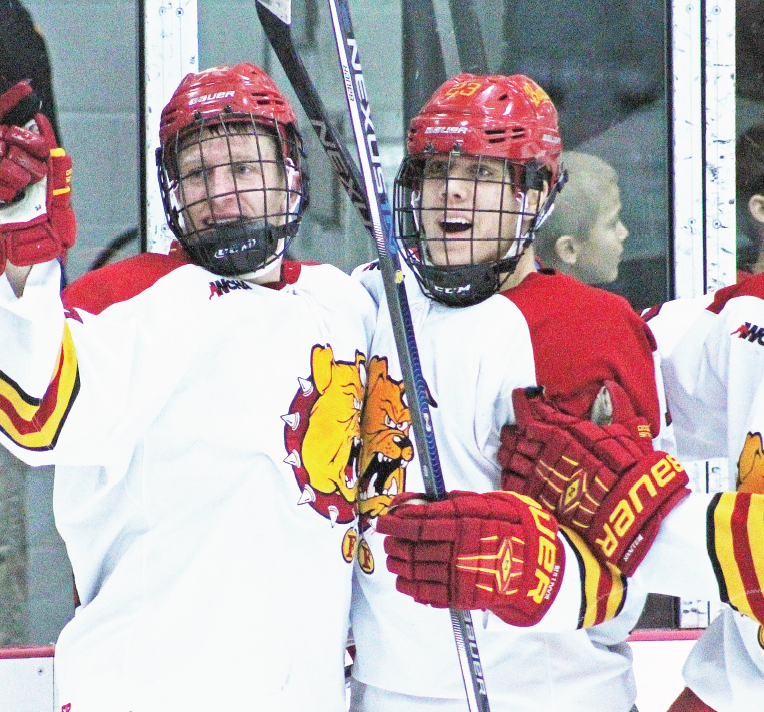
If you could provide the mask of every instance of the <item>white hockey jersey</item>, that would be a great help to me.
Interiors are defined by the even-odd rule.
[[[348,627],[352,564],[358,536],[355,503],[365,356],[377,309],[361,286],[333,267],[283,263],[281,282],[263,286],[216,276],[190,263],[177,251],[168,255],[143,255],[86,275],[65,292],[66,313],[59,298],[59,271],[56,262],[33,267],[23,298],[16,299],[5,277],[0,278],[0,426],[2,443],[30,464],[56,463],[54,506],[55,519],[70,556],[81,603],[55,647],[58,708],[78,712],[195,712],[215,709],[344,712],[344,653]]]
[[[764,426],[764,275],[759,275],[716,292],[713,298],[668,302],[648,318],[662,351],[664,378],[680,459],[730,458],[730,472],[735,473],[738,482],[730,482],[730,489],[764,493],[764,453],[761,446]],[[718,712],[759,712],[764,701],[764,635],[759,625],[725,605],[691,652],[683,671],[686,684],[704,702]]]
[[[405,280],[425,380],[431,397],[433,425],[447,488],[486,492],[500,488],[500,469],[496,459],[501,426],[513,422],[512,389],[541,383],[578,416],[587,412],[605,378],[620,382],[629,393],[638,412],[647,417],[657,435],[662,411],[656,392],[652,337],[649,330],[623,299],[555,273],[532,273],[517,287],[471,307],[452,309],[424,297],[410,271]],[[401,375],[379,270],[373,266],[355,273],[381,307],[369,361],[369,383],[362,432],[364,442],[358,498],[362,533],[355,573],[352,624],[357,653],[352,675],[364,684],[413,696],[456,699],[464,694],[448,612],[420,605],[395,590],[394,577],[386,569],[382,535],[375,531],[376,518],[384,514],[392,496],[401,491],[424,491],[401,385]],[[616,619],[587,631],[574,628],[611,616],[624,604],[623,591],[590,578],[591,571],[568,548],[565,580],[580,578],[580,585],[560,589],[555,607],[563,596],[575,596],[576,613],[566,633],[544,632],[546,619],[535,629],[512,628],[493,615],[473,611],[479,650],[491,706],[497,712],[627,712],[636,698],[629,647],[623,643],[640,614],[644,596],[639,586],[630,587],[624,607]],[[677,526],[704,527],[706,498],[678,506]],[[643,563],[642,580],[665,571],[665,559],[653,551]],[[716,586],[709,564],[704,570],[705,583]],[[676,537],[660,534],[670,547]]]

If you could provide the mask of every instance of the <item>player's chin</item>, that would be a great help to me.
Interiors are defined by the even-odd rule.
[[[430,262],[437,267],[453,267],[466,266],[473,263],[469,251],[448,251],[448,253],[430,251]]]

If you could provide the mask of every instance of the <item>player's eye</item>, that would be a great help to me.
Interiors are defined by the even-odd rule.
[[[185,182],[203,182],[207,176],[207,169],[200,166],[188,169],[181,175],[181,180]]]
[[[234,175],[240,178],[251,178],[261,173],[259,162],[237,162],[232,164],[232,171]]]
[[[482,163],[476,163],[471,168],[472,176],[478,179],[499,179],[499,174],[497,169],[492,166]]]
[[[424,173],[424,178],[435,179],[442,179],[446,177],[448,173],[448,161],[430,160],[425,164]]]

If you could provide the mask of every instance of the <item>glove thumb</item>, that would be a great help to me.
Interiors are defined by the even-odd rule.
[[[535,420],[533,409],[531,405],[532,400],[542,401],[544,390],[543,386],[532,386],[524,388],[517,388],[513,390],[512,397],[515,421],[516,425],[521,427],[526,426]]]
[[[8,125],[23,126],[40,110],[40,103],[28,81],[22,80],[11,86],[0,94],[0,123]]]

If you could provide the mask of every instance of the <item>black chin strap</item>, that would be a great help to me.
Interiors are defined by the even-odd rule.
[[[243,220],[218,226],[195,234],[191,241],[186,237],[180,238],[181,244],[193,262],[216,274],[232,277],[257,271],[273,261],[286,251],[287,246],[298,230],[299,220],[278,227],[259,219],[250,221]],[[284,241],[283,248],[279,251],[280,240]]]

